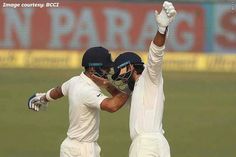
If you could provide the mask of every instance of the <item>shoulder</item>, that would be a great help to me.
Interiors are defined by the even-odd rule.
[[[147,69],[148,71],[147,66],[145,63],[144,68],[144,69],[142,73],[139,78],[140,80],[145,79],[146,79],[147,74],[148,76],[148,72]]]
[[[79,76],[75,76],[71,77],[67,82],[69,82],[67,83],[73,86],[77,85],[78,84],[85,84],[82,82],[84,82],[82,78]]]
[[[74,76],[69,79],[72,81],[77,81],[81,79],[81,77],[79,76]]]

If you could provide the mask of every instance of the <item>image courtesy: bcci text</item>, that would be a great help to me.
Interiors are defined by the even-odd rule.
[[[2,2],[2,7],[5,8],[44,8],[44,7],[48,8],[52,8],[59,7],[60,5],[60,3],[58,2],[38,2],[40,3],[34,2],[18,2],[12,3],[5,1],[7,2]]]

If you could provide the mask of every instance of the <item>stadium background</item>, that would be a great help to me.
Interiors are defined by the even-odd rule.
[[[81,69],[80,65],[82,56],[85,49],[92,46],[102,45],[112,52],[113,57],[122,52],[131,50],[140,54],[145,61],[149,44],[156,32],[156,25],[153,14],[153,10],[161,8],[161,2],[153,1],[135,0],[127,1],[123,0],[101,1],[97,0],[91,1],[59,1],[59,7],[47,7],[39,8],[35,7],[3,8],[3,3],[46,3],[50,1],[1,1],[0,20],[0,133],[0,156],[5,157],[46,157],[59,156],[59,145],[65,137],[68,124],[68,108],[66,98],[51,104],[47,111],[38,113],[28,111],[26,105],[28,97],[34,92],[46,90],[61,83],[72,76],[80,73]],[[164,71],[166,103],[164,118],[164,127],[166,131],[166,136],[171,146],[172,156],[179,157],[215,157],[219,156],[232,157],[236,156],[235,148],[236,94],[236,1],[205,1],[201,0],[181,1],[173,1],[179,13],[170,29],[167,42],[167,50],[164,60]],[[128,108],[124,108],[114,114],[102,112],[99,143],[102,148],[102,157],[123,157],[128,156],[128,149],[130,143],[128,125]]]

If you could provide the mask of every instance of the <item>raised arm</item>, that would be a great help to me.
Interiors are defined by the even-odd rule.
[[[176,14],[176,11],[172,3],[165,1],[163,4],[162,10],[161,11],[159,15],[157,11],[155,11],[155,14],[158,27],[158,30],[150,46],[149,50],[147,66],[146,68],[147,68],[148,75],[150,79],[154,84],[158,84],[160,81],[162,77],[162,65],[164,52],[165,46],[166,35],[168,28],[169,25],[173,20]]]
[[[159,47],[163,47],[165,44],[166,36],[166,32],[163,34],[161,34],[158,30],[154,38],[153,42],[155,45]]]

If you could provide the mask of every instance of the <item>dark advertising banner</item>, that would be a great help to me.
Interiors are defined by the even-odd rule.
[[[156,3],[132,3],[110,2],[96,2],[62,1],[58,3],[49,3],[37,1],[26,1],[22,2],[18,1],[8,3],[1,1],[0,20],[0,49],[40,49],[63,50],[81,50],[93,46],[102,45],[111,50],[135,50],[144,51],[148,49],[150,42],[153,38],[157,29],[154,13],[155,9],[160,10],[161,5]],[[236,52],[236,13],[230,4],[222,3],[223,4],[214,3],[212,4],[198,3],[185,4],[181,3],[175,5],[178,12],[176,19],[172,24],[169,32],[168,43],[167,47],[168,51],[186,51],[201,52],[205,51],[212,52]]]

